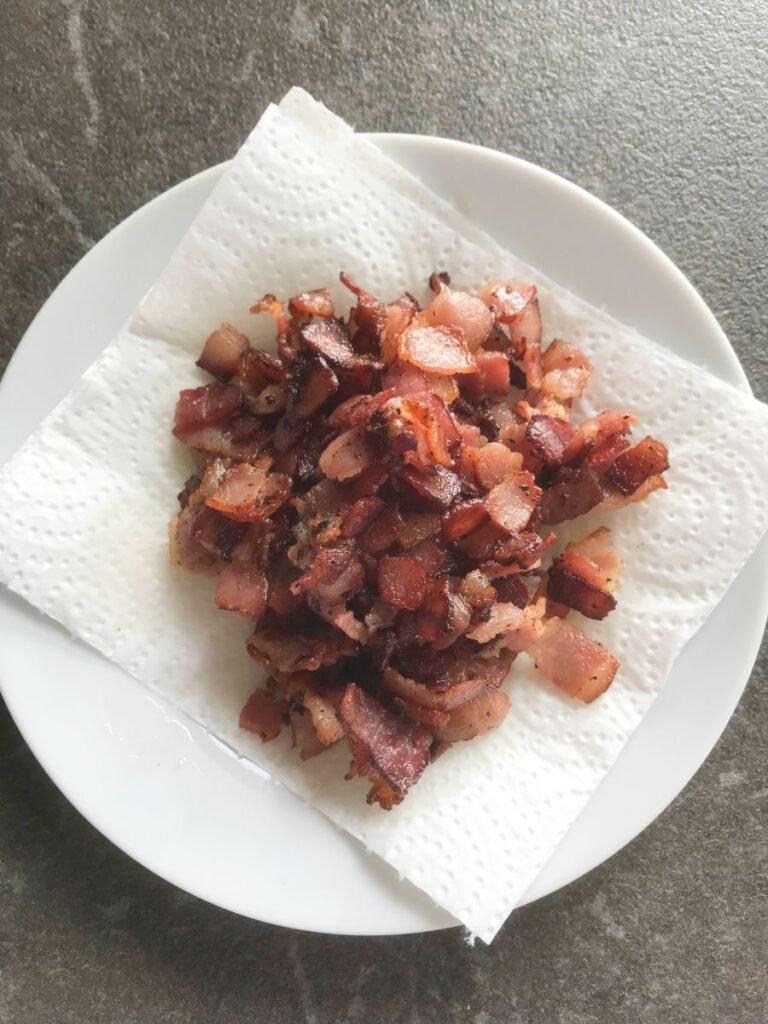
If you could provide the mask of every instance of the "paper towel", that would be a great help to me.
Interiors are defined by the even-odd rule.
[[[564,291],[517,260],[304,92],[294,89],[278,108],[269,108],[223,177],[150,294],[76,388],[0,472],[0,580],[261,766],[362,841],[485,941],[491,940],[611,766],[659,690],[677,653],[718,602],[768,526],[768,409],[749,396],[681,360]],[[244,648],[248,624],[213,607],[211,582],[169,568],[166,523],[175,511],[175,494],[192,468],[191,456],[169,434],[177,392],[204,380],[194,361],[207,334],[224,319],[234,322],[256,342],[271,344],[272,322],[246,310],[265,291],[287,296],[307,287],[329,286],[341,303],[350,299],[336,283],[340,268],[386,299],[406,290],[422,293],[430,271],[447,268],[460,285],[477,288],[487,277],[510,276],[537,281],[547,338],[562,336],[583,348],[597,368],[576,417],[613,407],[631,412],[670,448],[669,490],[609,518],[627,569],[616,612],[583,628],[614,651],[622,665],[612,688],[592,706],[571,701],[536,675],[523,655],[505,685],[513,705],[500,729],[471,743],[456,745],[428,770],[403,804],[388,814],[364,804],[365,783],[342,781],[350,758],[342,744],[310,762],[301,762],[285,736],[267,746],[237,729],[238,712],[260,677]],[[563,538],[584,534],[605,519],[596,512],[561,530]]]

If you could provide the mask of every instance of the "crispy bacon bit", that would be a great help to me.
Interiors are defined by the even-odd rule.
[[[602,619],[616,607],[616,600],[612,595],[594,583],[590,578],[592,574],[589,562],[574,555],[565,554],[555,559],[549,573],[547,588],[547,596],[558,603],[574,609],[591,619]]]
[[[380,354],[382,361],[386,364],[392,364],[397,360],[400,337],[414,321],[418,312],[418,306],[412,298],[410,302],[398,301],[387,306],[385,323],[380,338]]]
[[[345,370],[354,370],[361,367],[374,369],[378,366],[368,356],[362,356],[355,352],[344,325],[336,320],[318,320],[303,327],[299,332],[300,339],[305,346],[332,365]]]
[[[597,473],[601,474],[606,472],[618,455],[627,450],[631,445],[624,436],[617,434],[606,440],[597,447],[591,449],[583,460],[583,465],[592,469]]]
[[[449,712],[425,706],[403,697],[394,697],[394,703],[397,708],[406,714],[408,718],[427,727],[434,734],[438,730],[445,728],[448,724],[451,716]]]
[[[442,405],[446,408],[460,396],[460,392],[454,377],[450,376],[443,376],[429,373],[424,375],[430,392],[441,401]]]
[[[486,498],[486,507],[491,518],[497,525],[511,534],[525,530],[541,498],[542,491],[536,486],[534,478],[529,472],[519,471],[508,475],[498,484],[493,487]]]
[[[611,531],[606,527],[602,527],[577,541],[566,545],[565,554],[576,556],[590,564],[590,574],[587,578],[596,585],[610,593],[614,593],[620,583],[623,572],[623,562],[612,544]]]
[[[291,491],[291,482],[289,478],[279,473],[268,473],[264,470],[245,463],[241,463],[224,474],[220,486],[207,500],[208,506],[226,515],[237,522],[254,522],[268,519],[288,498]]]
[[[309,362],[302,368],[298,383],[298,394],[293,406],[293,412],[300,417],[308,417],[316,412],[335,394],[339,386],[338,378],[331,368],[320,356]]]
[[[195,492],[199,489],[202,479],[200,473],[195,473],[189,477],[185,483],[184,487],[176,497],[182,510],[186,508]]]
[[[498,727],[507,715],[510,705],[509,697],[503,692],[491,691],[480,694],[472,700],[451,711],[446,724],[432,728],[438,739],[450,743],[469,740],[487,733]]]
[[[507,630],[520,628],[523,621],[523,612],[515,603],[497,603],[493,607],[488,618],[466,634],[469,638],[481,643],[486,643]]]
[[[334,547],[323,547],[318,549],[307,571],[291,584],[291,592],[295,595],[310,591],[316,594],[326,603],[335,604],[348,598],[358,591],[363,581],[363,568],[356,554],[354,546],[347,542]]]
[[[423,394],[420,399],[395,397],[390,399],[374,413],[370,422],[371,430],[384,439],[390,450],[403,457],[405,461],[419,467],[428,468],[436,464],[451,467],[452,461],[442,423],[432,405],[433,395]],[[448,418],[449,428],[453,425],[443,406],[439,410]]]
[[[542,324],[538,301],[534,300],[509,328],[511,342],[515,351],[522,351],[523,368],[528,386],[534,388],[541,388],[543,381],[543,374],[541,350]]]
[[[329,291],[325,288],[311,290],[289,298],[289,311],[295,316],[316,316],[324,318],[334,318],[334,308],[332,298]]]
[[[636,422],[636,418],[624,412],[612,410],[601,413],[590,419],[583,421],[578,427],[575,435],[567,451],[565,461],[570,463],[594,450],[599,448],[614,437],[626,435]]]
[[[243,407],[243,392],[237,386],[229,384],[213,383],[196,388],[181,391],[176,409],[173,432],[178,439],[184,441],[199,430],[221,423],[234,417]]]
[[[299,702],[310,715],[318,741],[325,747],[331,746],[344,737],[344,731],[338,717],[338,706],[343,695],[343,687],[317,684],[313,672],[304,671],[288,675],[278,675],[277,679],[282,690],[293,704]]]
[[[262,742],[267,742],[277,737],[281,730],[284,718],[288,715],[288,705],[286,701],[274,698],[267,690],[257,689],[251,696],[240,713],[239,726],[243,730],[254,733],[260,736]]]
[[[442,518],[441,529],[443,538],[448,541],[456,540],[468,534],[482,523],[486,517],[485,503],[480,500],[472,500],[455,504]]]
[[[180,393],[172,432],[198,455],[199,465],[179,495],[180,511],[169,527],[171,563],[217,577],[215,604],[255,621],[247,652],[270,672],[267,688],[252,695],[242,712],[241,725],[268,740],[290,727],[298,756],[308,760],[347,735],[353,757],[350,773],[370,779],[369,801],[388,809],[401,801],[426,766],[453,743],[477,737],[502,723],[510,702],[498,689],[519,653],[529,652],[542,673],[571,696],[591,701],[609,685],[618,666],[611,654],[565,620],[574,609],[598,619],[614,608],[622,566],[605,527],[567,546],[546,570],[541,560],[556,538],[546,527],[594,510],[610,512],[666,486],[667,450],[651,437],[631,447],[627,436],[636,419],[626,412],[610,410],[571,425],[571,407],[587,385],[593,367],[580,349],[558,338],[542,354],[542,325],[536,286],[519,281],[491,281],[478,297],[452,287],[447,273],[429,278],[434,297],[425,311],[408,292],[386,303],[341,273],[341,282],[357,299],[346,320],[337,317],[327,289],[305,291],[284,303],[267,294],[252,309],[275,318],[279,359],[251,347],[244,335],[225,323],[207,338],[199,364],[218,380]]]
[[[452,290],[448,285],[443,283],[429,307],[424,312],[422,318],[425,324],[431,326],[457,327],[461,329],[463,338],[470,352],[475,352],[484,342],[490,333],[494,323],[494,316],[482,299],[464,292]]]
[[[537,296],[537,290],[535,285],[512,281],[495,280],[487,283],[481,293],[481,298],[495,311],[498,321],[505,324],[513,323]]]
[[[497,599],[497,591],[490,583],[489,578],[481,571],[476,569],[468,573],[459,586],[459,592],[473,610],[479,610],[484,611],[493,606]]]
[[[293,738],[293,746],[298,748],[301,760],[306,761],[324,752],[326,748],[320,741],[309,713],[301,709],[295,709],[290,711],[290,722]]]
[[[398,541],[403,548],[407,550],[430,538],[434,538],[440,530],[440,516],[436,513],[407,512],[401,515],[401,522],[398,529]]]
[[[433,538],[427,538],[408,549],[408,556],[422,563],[428,576],[434,576],[445,567],[448,555],[444,548]]]
[[[418,705],[440,711],[449,711],[472,699],[488,688],[488,683],[480,676],[460,681],[446,688],[435,688],[408,678],[393,669],[388,669],[383,673],[382,684],[389,693]]]
[[[387,324],[387,309],[381,301],[360,287],[343,271],[340,275],[340,282],[357,296],[357,305],[350,318],[350,331],[353,346],[357,352],[367,353],[378,353],[380,348],[381,336]]]
[[[512,281],[492,281],[483,289],[482,296],[495,312],[498,322],[508,325],[510,342],[516,357],[523,359],[523,366],[528,386],[534,388],[540,388],[543,380],[543,371],[541,351],[542,326],[536,286]]]
[[[385,504],[382,499],[374,495],[359,498],[345,510],[342,519],[342,535],[347,538],[356,536],[366,530],[383,509]]]
[[[400,556],[384,556],[378,563],[378,590],[383,600],[391,606],[415,611],[423,604],[427,583],[427,574],[424,564],[417,559]]]
[[[550,533],[544,537],[533,531],[523,531],[505,540],[494,548],[493,555],[495,560],[505,566],[514,566],[516,571],[526,571],[536,569],[539,565],[543,554],[555,541],[555,533]],[[507,575],[500,571],[490,575]]]
[[[556,618],[551,620],[543,635],[531,651],[537,670],[567,694],[589,704],[606,690],[612,681],[618,669],[618,662],[603,646],[566,621]]]
[[[425,501],[430,507],[440,509],[448,508],[458,497],[461,492],[461,482],[456,474],[442,466],[436,465],[431,469],[419,470],[407,465],[397,471],[399,480]]]
[[[334,664],[355,651],[355,644],[339,631],[330,629],[326,626],[322,629],[313,626],[312,630],[291,629],[289,623],[282,627],[272,623],[260,625],[248,641],[247,648],[250,655],[272,672],[293,673],[300,670],[315,671],[325,666]]]
[[[263,571],[253,566],[232,564],[225,567],[219,577],[215,595],[215,603],[220,608],[241,613],[254,619],[260,619],[266,610],[268,601],[268,581]]]
[[[389,505],[373,522],[364,535],[361,545],[366,552],[372,555],[379,554],[396,543],[402,526],[402,520],[397,505]]]
[[[429,383],[428,376],[412,363],[398,359],[387,368],[382,377],[382,387],[387,393],[389,398],[398,396],[402,397],[421,396],[429,391]]]
[[[344,432],[329,444],[320,457],[319,468],[329,479],[346,480],[354,478],[376,461],[376,454],[362,428],[356,427]]]
[[[250,349],[241,356],[231,382],[242,388],[246,395],[257,396],[268,384],[282,382],[286,370],[280,360],[259,349]]]
[[[444,578],[432,580],[427,590],[423,603],[416,616],[415,624],[418,635],[424,642],[431,643],[438,651],[449,646],[464,633],[471,621],[471,608],[458,592],[455,581]]]
[[[603,493],[599,479],[594,471],[588,468],[574,470],[562,466],[555,475],[553,485],[544,491],[540,507],[540,515],[543,523],[553,525],[579,517],[598,505],[603,499]]]
[[[542,394],[568,404],[581,397],[593,371],[592,365],[580,349],[560,339],[555,339],[544,353],[542,359],[543,378],[540,387]]]
[[[541,460],[546,466],[557,466],[562,465],[567,451],[576,431],[571,424],[560,419],[546,415],[533,415],[527,425],[525,437],[532,455]]]
[[[667,483],[662,475],[655,475],[646,479],[633,494],[626,496],[616,491],[605,497],[600,506],[603,511],[615,511],[627,505],[645,500],[650,494],[659,489],[663,490],[667,488]]]
[[[222,380],[228,380],[237,370],[241,356],[250,349],[249,339],[232,325],[224,322],[208,336],[197,364],[201,369]]]
[[[286,403],[286,396],[283,388],[276,384],[269,384],[263,388],[255,398],[250,398],[247,404],[250,410],[258,415],[273,415],[284,410]],[[240,435],[244,441],[250,437],[242,437],[242,420],[234,425],[233,435]],[[260,428],[259,424],[253,424],[253,429]]]
[[[523,469],[523,455],[519,452],[514,452],[504,444],[499,442],[490,442],[472,452],[476,475],[482,487],[489,490],[502,481],[505,477]]]
[[[278,330],[278,336],[279,340],[284,340],[287,335],[287,320],[285,316],[284,304],[273,295],[268,293],[256,302],[248,311],[253,314],[265,312],[272,316],[276,323]]]
[[[436,327],[413,325],[401,334],[398,340],[398,355],[400,359],[413,364],[423,370],[440,375],[451,376],[476,372],[476,364],[460,330],[446,327]]]
[[[475,353],[477,369],[476,374],[462,378],[462,389],[466,397],[474,401],[478,401],[491,396],[497,397],[508,395],[510,388],[510,363],[507,355],[501,352],[480,350]]]
[[[619,454],[612,463],[606,474],[607,479],[625,496],[632,495],[648,478],[663,473],[669,466],[668,451],[662,443],[648,436],[633,447]]]
[[[339,713],[353,756],[353,768],[355,773],[369,778],[374,785],[368,795],[368,803],[379,802],[384,810],[401,802],[410,787],[417,782],[428,763],[433,736],[426,728],[386,709],[368,693],[352,682],[347,686],[339,708]]]

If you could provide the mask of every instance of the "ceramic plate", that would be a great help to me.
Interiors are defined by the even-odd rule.
[[[387,934],[426,931],[455,923],[429,899],[252,764],[236,757],[193,723],[101,657],[6,592],[0,595],[0,686],[12,714],[37,758],[66,796],[104,835],[156,874],[210,902],[257,919],[316,931],[359,934]],[[439,139],[392,135],[372,137],[380,146],[515,252],[554,279],[673,350],[739,386],[749,386],[734,353],[707,307],[679,271],[645,236],[600,201],[554,175],[522,161],[480,148]],[[704,760],[726,724],[748,680],[768,613],[768,546],[762,544],[698,636],[684,650],[663,693],[526,897],[536,899],[579,877],[628,842],[668,805]],[[101,351],[154,280],[221,175],[215,167],[175,187],[136,212],[99,243],[62,282],[28,330],[0,386],[0,462],[12,453]]]

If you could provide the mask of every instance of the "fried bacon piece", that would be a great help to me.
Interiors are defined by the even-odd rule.
[[[309,714],[319,743],[325,747],[330,746],[342,739],[345,733],[338,716],[338,707],[343,694],[343,687],[323,684],[315,681],[313,672],[305,671],[287,675],[278,674],[275,678],[275,684],[295,706],[298,701]]]
[[[556,339],[546,349],[542,358],[543,377],[540,386],[541,394],[570,405],[572,401],[581,397],[593,371],[592,365],[580,349],[560,339]]]
[[[285,368],[279,359],[259,349],[250,348],[241,357],[231,381],[241,387],[247,395],[257,396],[268,384],[281,382],[285,375]]]
[[[416,558],[401,556],[383,556],[378,565],[378,588],[381,598],[392,607],[414,611],[421,607],[425,597],[427,586],[427,573],[424,563]]]
[[[421,369],[435,374],[450,376],[477,372],[476,364],[460,330],[443,326],[430,327],[415,324],[403,332],[398,339],[398,355],[400,359],[411,363]]]
[[[239,725],[242,730],[258,734],[263,742],[268,742],[278,736],[289,710],[287,701],[276,698],[268,691],[263,689],[257,689],[250,697],[240,713]]]
[[[301,628],[291,629],[289,622],[278,626],[273,622],[260,624],[247,643],[248,653],[271,672],[291,673],[302,670],[313,671],[325,666],[334,664],[343,658],[354,653],[355,644],[341,632],[323,625],[314,625],[306,630]]]
[[[576,432],[575,428],[569,423],[559,418],[547,415],[536,414],[531,417],[526,428],[525,437],[530,453],[536,458],[542,461],[546,466],[555,467],[562,465],[569,447]]]
[[[303,292],[289,299],[289,311],[294,316],[316,316],[324,318],[334,318],[334,309],[332,297],[327,289],[323,288]]]
[[[523,468],[523,457],[521,453],[512,451],[506,444],[498,442],[490,442],[479,448],[471,450],[471,456],[478,481],[483,488],[489,490],[502,481],[506,476],[510,475]]]
[[[197,364],[201,369],[222,380],[227,380],[234,375],[237,370],[241,358],[244,353],[250,350],[250,343],[247,337],[230,324],[224,323],[208,336]]]
[[[508,475],[489,492],[485,502],[487,510],[494,523],[510,534],[515,534],[525,530],[541,498],[541,489],[537,487],[533,476],[525,471],[517,471]]]
[[[611,544],[610,530],[602,527],[579,541],[567,545],[563,554],[555,558],[549,572],[547,586],[547,596],[558,603],[579,611],[588,618],[601,619],[616,607],[616,600],[613,595],[619,584],[623,568],[621,560]]]
[[[633,495],[641,485],[651,477],[661,475],[669,466],[667,448],[660,442],[648,436],[633,447],[621,452],[611,464],[606,474],[607,480],[625,496]]]
[[[427,507],[438,509],[447,509],[458,498],[462,491],[461,482],[456,474],[442,466],[436,464],[432,469],[422,470],[406,465],[397,471],[398,480],[407,487],[408,491],[421,498]]]
[[[249,309],[249,313],[256,314],[264,312],[273,318],[277,331],[277,349],[281,360],[287,364],[293,360],[295,352],[295,341],[290,337],[288,319],[285,312],[284,304],[272,294],[266,294]]]
[[[402,675],[394,669],[389,669],[384,672],[381,683],[384,689],[402,699],[423,707],[446,712],[474,698],[487,689],[487,683],[481,676],[457,682],[450,687],[441,689],[430,687],[423,683],[417,682]]]
[[[378,353],[380,349],[381,337],[387,323],[387,309],[380,300],[357,285],[346,273],[342,272],[340,276],[340,282],[357,296],[357,304],[350,317],[349,331],[353,347],[358,353]]]
[[[303,291],[284,302],[267,294],[251,308],[275,319],[278,357],[257,349],[232,325],[224,324],[208,335],[198,364],[216,379],[179,395],[172,432],[199,461],[178,497],[180,509],[169,528],[171,562],[189,571],[217,576],[214,603],[253,620],[247,651],[270,675],[265,689],[255,691],[241,713],[241,727],[269,740],[287,727],[300,758],[314,758],[346,736],[353,758],[350,773],[370,780],[369,801],[388,809],[399,803],[427,766],[452,744],[483,735],[503,722],[511,703],[499,688],[519,653],[529,653],[542,674],[570,696],[590,702],[609,686],[619,665],[610,653],[566,619],[574,610],[598,620],[614,609],[623,565],[604,526],[564,548],[547,569],[543,559],[556,538],[550,527],[597,509],[607,514],[665,487],[668,450],[651,436],[633,444],[629,436],[636,419],[627,411],[609,409],[587,420],[571,422],[571,410],[595,371],[578,347],[559,337],[542,351],[542,323],[536,286],[516,280],[490,281],[478,296],[453,287],[445,272],[431,275],[432,298],[424,310],[409,292],[385,302],[342,273],[339,278],[355,299],[345,320],[325,288]]]
[[[341,434],[330,443],[320,456],[319,469],[329,478],[342,481],[356,477],[376,462],[376,452],[362,427],[353,427]]]
[[[231,384],[213,383],[193,389],[183,390],[180,395],[176,410],[173,428],[173,433],[179,440],[188,441],[190,436],[203,429],[230,419],[242,410],[245,398],[240,388]]]
[[[549,627],[531,651],[537,670],[567,694],[589,704],[606,690],[613,680],[618,669],[618,661],[599,643],[589,638],[583,632],[562,619],[551,619]]]
[[[484,502],[478,499],[474,499],[454,504],[449,511],[442,516],[441,525],[441,531],[444,539],[450,541],[456,540],[469,533],[485,521],[487,513]]]
[[[323,358],[319,357],[307,362],[300,370],[296,385],[297,394],[293,406],[293,412],[300,417],[309,417],[320,409],[335,393],[339,387],[339,382],[337,376]]]
[[[339,718],[345,730],[353,757],[351,776],[367,777],[373,784],[367,798],[368,803],[378,802],[386,811],[401,802],[410,787],[418,780],[428,763],[433,736],[425,727],[388,710],[373,697],[354,683],[350,683],[346,688],[339,707]]]
[[[611,410],[600,414],[579,424],[566,453],[565,461],[572,464],[579,459],[600,448],[617,437],[622,437],[629,432],[636,421],[635,417],[621,411]]]
[[[492,281],[483,289],[481,296],[495,312],[497,320],[508,327],[510,342],[515,355],[523,360],[523,366],[528,386],[534,388],[540,388],[543,380],[543,369],[541,351],[542,325],[536,286],[513,281]]]
[[[445,724],[432,727],[436,738],[448,743],[466,741],[485,734],[498,727],[507,715],[510,705],[510,699],[504,692],[488,691],[480,694],[472,700],[451,711]]]
[[[308,592],[316,594],[322,601],[332,605],[349,598],[360,589],[364,576],[363,568],[353,544],[346,542],[337,546],[321,547],[316,551],[306,572],[290,585],[291,592],[296,595]]]
[[[454,290],[437,275],[432,275],[430,285],[436,293],[435,297],[422,314],[422,319],[425,324],[431,326],[440,326],[460,329],[469,352],[475,352],[486,341],[494,325],[494,315],[483,300],[466,292]]]
[[[599,478],[592,468],[571,469],[567,467],[561,467],[555,474],[552,486],[544,490],[539,510],[542,522],[552,526],[580,516],[590,511],[602,502],[604,495]]]
[[[218,489],[206,500],[208,506],[224,514],[236,522],[254,522],[266,519],[274,513],[289,497],[291,490],[291,480],[281,473],[269,473],[262,469],[246,463],[242,463],[225,472]]]
[[[234,564],[225,567],[219,577],[215,595],[215,603],[220,608],[241,613],[254,619],[260,619],[268,607],[269,583],[263,571],[254,566]]]
[[[379,366],[367,356],[358,355],[352,346],[346,328],[340,321],[329,319],[315,321],[299,330],[299,337],[304,346],[323,358],[330,364],[344,370],[355,370],[361,368],[375,369]]]

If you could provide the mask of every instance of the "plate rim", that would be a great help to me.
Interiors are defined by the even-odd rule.
[[[656,260],[662,260],[665,270],[673,275],[676,285],[683,288],[689,300],[693,299],[707,320],[733,375],[741,386],[751,390],[747,376],[730,342],[701,295],[680,269],[645,233],[614,208],[573,182],[547,169],[516,156],[487,147],[437,136],[406,133],[365,133],[365,137],[374,142],[396,141],[472,153],[486,160],[490,158],[502,165],[513,164],[527,173],[550,180],[558,187],[573,191],[581,202],[587,201],[604,216],[609,216]],[[26,338],[48,305],[53,302],[59,290],[74,274],[83,273],[83,264],[97,259],[99,247],[113,234],[135,219],[150,212],[154,205],[199,185],[202,180],[216,180],[230,161],[224,161],[181,180],[135,209],[118,223],[78,260],[52,291],[25,330],[9,361],[0,383],[0,403],[5,399],[8,378]],[[94,822],[80,806],[76,794],[71,795],[68,788],[46,764],[47,758],[28,738],[1,676],[0,689],[12,718],[28,746],[51,780],[86,820],[124,853],[170,883],[202,899],[236,913],[250,917],[254,916],[177,880],[148,863],[146,858],[137,856],[112,834],[112,830]],[[670,806],[668,801],[610,852],[560,885],[548,890],[547,894],[556,891],[604,862],[637,837],[646,827]],[[750,665],[742,685],[735,696],[735,709],[751,676],[765,624],[758,627],[759,615],[754,619],[754,652],[749,654]],[[340,932],[338,928],[333,929],[334,934],[386,935],[409,934],[455,926],[447,923],[398,931],[360,931]],[[676,792],[681,792],[704,763],[732,716],[733,708],[722,723],[710,748]],[[265,917],[256,918],[269,923],[302,929],[301,924]],[[768,581],[765,582],[761,605],[762,613],[768,619]],[[525,899],[526,903],[545,895],[541,893]]]

